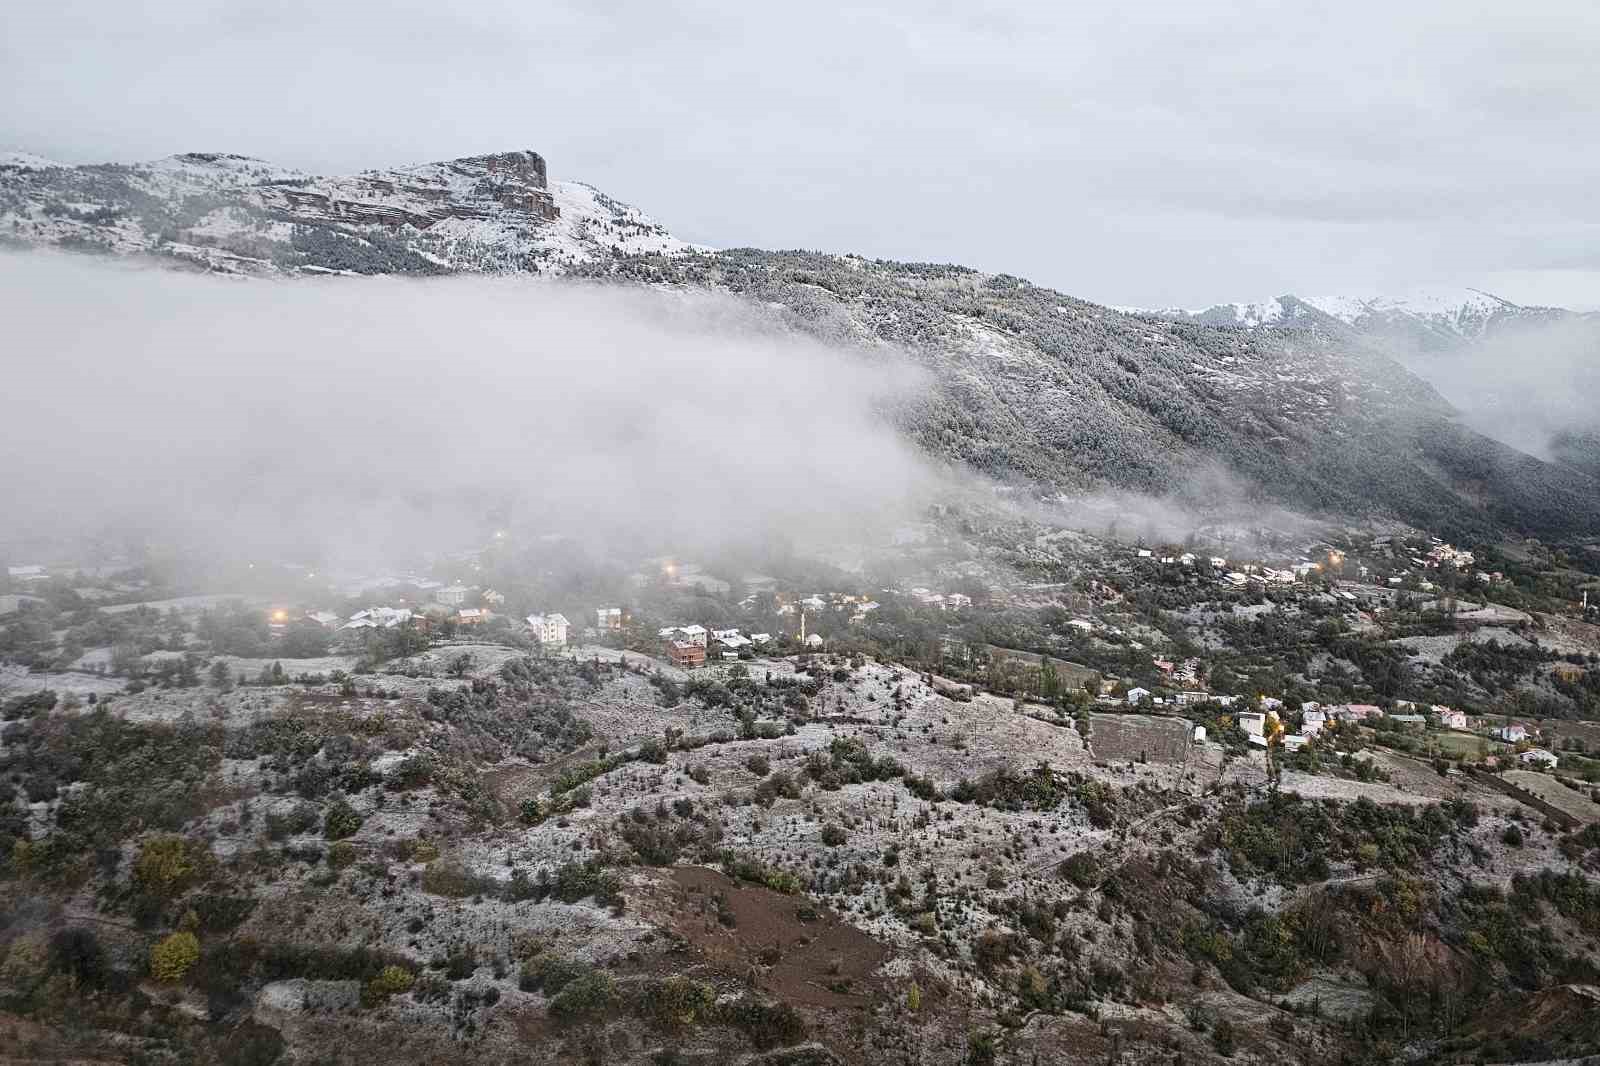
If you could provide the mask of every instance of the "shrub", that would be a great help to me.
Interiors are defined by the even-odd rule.
[[[199,941],[192,932],[180,931],[172,934],[160,941],[152,948],[150,958],[150,972],[157,980],[174,983],[182,980],[199,957]]]
[[[821,830],[821,842],[828,847],[837,847],[843,845],[848,839],[848,834],[842,827],[836,824],[830,823]]]
[[[267,834],[270,839],[276,841],[311,830],[317,824],[317,810],[312,804],[299,803],[286,814],[268,814],[266,818]]]
[[[133,879],[142,890],[153,896],[165,899],[179,895],[199,879],[209,855],[202,846],[192,845],[179,835],[161,835],[145,841],[134,864]]]
[[[592,970],[588,970],[567,983],[550,1002],[549,1011],[554,1016],[568,1020],[591,1019],[599,1016],[612,1006],[615,996],[615,984],[608,975]]]
[[[752,773],[759,777],[765,777],[770,771],[770,761],[765,755],[757,754],[749,757],[745,763],[746,768]]]
[[[10,986],[17,991],[25,993],[44,980],[48,974],[50,961],[50,950],[41,932],[22,935],[13,941],[0,966],[0,982]]]
[[[424,891],[437,895],[459,899],[477,894],[486,888],[484,879],[474,876],[458,863],[448,860],[440,859],[429,863],[423,872],[422,885]]]
[[[363,819],[348,802],[341,798],[334,801],[328,808],[324,817],[323,826],[324,837],[330,841],[345,839],[355,834],[362,825]]]
[[[80,988],[96,987],[103,982],[106,974],[106,964],[104,954],[98,939],[92,931],[81,927],[68,927],[55,933],[50,940],[49,950],[51,970],[69,975]]]
[[[325,857],[328,866],[336,870],[345,868],[353,864],[358,856],[355,846],[347,841],[341,841],[330,845]]]
[[[1507,846],[1514,847],[1521,847],[1524,842],[1524,835],[1520,827],[1514,824],[1507,826],[1502,835],[1501,839]]]
[[[1061,862],[1059,869],[1062,876],[1080,889],[1089,889],[1099,881],[1099,862],[1093,854],[1087,851],[1073,854]]]
[[[519,988],[525,992],[542,992],[548,998],[553,997],[572,981],[591,972],[592,968],[582,963],[546,956],[524,963],[519,979]]]
[[[386,966],[364,986],[362,994],[362,1004],[369,1007],[379,1005],[390,996],[410,991],[415,981],[415,975],[410,971],[400,966],[391,964]]]
[[[1235,1032],[1232,1023],[1225,1018],[1218,1020],[1212,1032],[1212,1042],[1218,1053],[1224,1057],[1231,1057],[1235,1049]]]
[[[805,1037],[805,1026],[797,1011],[787,1004],[761,1001],[751,996],[744,996],[730,1004],[723,1011],[729,1024],[741,1031],[757,1050],[790,1045],[800,1042]]]
[[[643,1009],[659,1024],[667,1028],[684,1028],[694,1024],[715,1007],[716,993],[712,986],[680,976],[674,976],[649,984],[643,995]]]

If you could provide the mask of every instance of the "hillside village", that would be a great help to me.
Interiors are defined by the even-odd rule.
[[[1574,1052],[1594,1035],[1579,986],[1595,982],[1600,905],[1600,630],[1571,557],[1529,542],[1462,549],[1416,532],[1198,533],[1187,544],[1125,543],[988,508],[936,508],[884,544],[829,559],[609,555],[567,538],[508,530],[400,573],[346,575],[298,563],[226,562],[202,579],[147,561],[8,563],[0,617],[0,769],[9,785],[0,873],[41,903],[8,911],[0,978],[12,1015],[44,1054],[65,1052],[35,1021],[72,1008],[153,1054],[177,1046],[254,1054],[323,1046],[355,1051],[398,1023],[414,1054],[442,1063],[508,1054],[532,1032],[573,1061],[672,1061],[670,1049],[768,1064],[858,1061],[865,1047],[896,1062],[1206,1061],[1385,1055],[1404,1043],[1434,1057]],[[102,976],[63,986],[50,935],[73,941],[157,1013],[130,1030]],[[1537,1014],[1519,1030],[1493,1018],[1521,1001]],[[155,779],[134,769],[141,750],[171,766]]]

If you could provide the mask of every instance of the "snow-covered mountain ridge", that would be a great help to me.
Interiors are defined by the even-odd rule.
[[[922,365],[928,386],[886,416],[919,447],[937,459],[1056,493],[1114,486],[1209,508],[1270,503],[1329,516],[1381,516],[1452,534],[1516,529],[1554,536],[1600,528],[1600,484],[1584,470],[1545,463],[1470,430],[1435,388],[1362,336],[1357,324],[1393,309],[1373,301],[1351,308],[1284,297],[1244,314],[1230,307],[1197,314],[1120,313],[1005,274],[814,252],[700,248],[679,240],[648,216],[582,183],[549,180],[542,156],[518,151],[324,178],[234,154],[187,154],[138,165],[63,166],[29,156],[0,158],[0,243],[136,256],[193,269],[254,276],[340,274],[562,274],[728,295],[776,326],[856,349],[888,348]]]
[[[514,151],[342,176],[318,176],[244,156],[221,153],[188,153],[140,164],[67,166],[23,153],[0,154],[0,241],[120,254],[148,254],[182,261],[211,271],[251,274],[350,272],[361,273],[560,272],[629,255],[680,255],[692,249],[643,213],[578,182],[549,182],[543,157],[532,151]]]
[[[1128,312],[1215,325],[1249,328],[1274,327],[1346,327],[1361,334],[1406,342],[1408,346],[1425,351],[1481,340],[1506,327],[1545,322],[1578,314],[1562,308],[1522,305],[1483,290],[1467,287],[1429,286],[1398,295],[1305,297],[1290,294],[1259,301],[1224,303],[1201,309],[1167,308],[1158,310],[1125,308]]]

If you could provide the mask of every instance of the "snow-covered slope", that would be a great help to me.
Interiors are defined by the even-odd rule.
[[[318,176],[241,155],[193,152],[135,165],[64,166],[21,153],[0,155],[0,241],[120,254],[149,254],[181,260],[210,270],[234,273],[355,273],[552,272],[605,269],[619,259],[643,255],[675,257],[692,250],[647,215],[578,182],[548,182],[544,159],[532,151],[515,151],[343,176]]]
[[[1490,293],[1467,287],[1432,286],[1419,288],[1398,296],[1332,296],[1310,297],[1286,295],[1262,301],[1226,303],[1202,309],[1169,308],[1156,311],[1135,311],[1174,319],[1245,328],[1272,327],[1347,327],[1361,334],[1403,342],[1410,348],[1436,350],[1482,339],[1508,325],[1541,322],[1571,314],[1563,309],[1520,305]]]

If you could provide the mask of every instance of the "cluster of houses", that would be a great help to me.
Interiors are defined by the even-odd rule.
[[[698,624],[664,627],[658,631],[658,638],[662,641],[668,660],[681,667],[690,669],[706,664],[709,646],[716,646],[721,659],[736,660],[744,650],[769,644],[773,638],[767,633],[757,633],[746,636],[736,628],[709,630]],[[817,636],[816,641],[820,646],[821,638]]]

